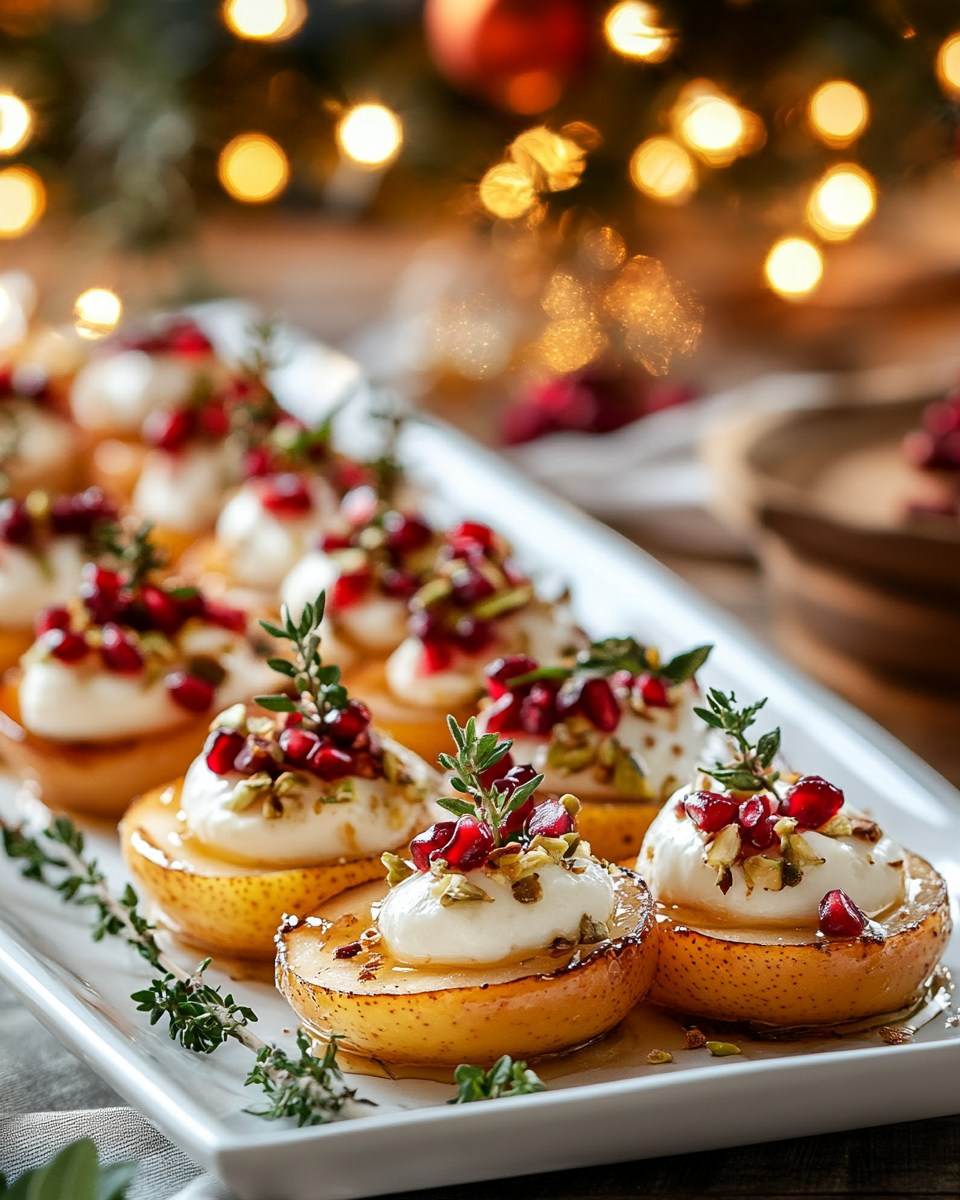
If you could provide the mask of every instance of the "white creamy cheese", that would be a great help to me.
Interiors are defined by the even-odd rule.
[[[593,859],[580,858],[574,861],[585,870],[578,875],[553,862],[538,871],[543,896],[533,903],[520,903],[514,898],[509,883],[502,876],[490,875],[480,870],[465,873],[465,878],[491,896],[491,901],[459,902],[444,906],[433,893],[434,876],[419,871],[391,889],[382,902],[377,919],[378,928],[391,954],[402,962],[476,965],[516,958],[546,949],[557,938],[576,939],[583,914],[597,922],[608,923],[616,900],[613,881],[607,870]]]
[[[224,494],[231,481],[230,463],[223,443],[214,447],[191,447],[175,454],[153,449],[147,453],[132,497],[132,509],[137,515],[164,527],[188,533],[203,531],[213,525],[224,503]]]
[[[16,432],[15,450],[9,465],[12,475],[26,474],[43,486],[46,475],[62,470],[74,455],[74,432],[66,421],[38,407],[34,401],[13,399],[2,402],[4,411],[11,414]]]
[[[76,664],[65,664],[51,658],[25,664],[18,691],[22,724],[32,733],[59,741],[108,741],[157,733],[196,718],[173,701],[161,679],[149,684],[144,673],[124,674],[106,670],[95,651]],[[210,653],[216,648],[220,649],[219,660],[227,675],[216,691],[212,712],[273,688],[277,677],[242,637],[211,627],[199,626],[183,636],[184,654]]]
[[[86,559],[80,539],[72,537],[59,537],[53,539],[44,550],[42,558],[19,546],[0,545],[0,628],[29,629],[39,612],[48,607],[64,604],[74,596],[81,579],[83,566]]]
[[[703,837],[689,817],[677,817],[676,804],[686,792],[681,791],[671,798],[652,823],[639,853],[637,868],[660,903],[702,911],[722,921],[751,926],[799,925],[817,928],[819,902],[828,891],[838,888],[871,917],[902,901],[904,894],[903,849],[886,835],[874,844],[854,837],[831,838],[812,831],[801,831],[805,841],[825,863],[804,867],[802,880],[795,886],[772,892],[755,886],[749,893],[741,866],[732,867],[733,884],[724,895],[716,883],[716,871],[705,863]]]
[[[332,614],[328,608],[321,632],[329,657],[340,662],[332,646],[342,647],[344,639],[374,653],[390,652],[404,640],[408,608],[404,602],[384,595],[374,587],[359,601]],[[281,586],[281,598],[290,609],[296,620],[302,612],[305,604],[314,602],[322,589],[328,592],[339,576],[340,569],[336,559],[315,548],[301,560],[286,577]]]
[[[205,379],[218,386],[226,382],[229,376],[228,368],[212,355],[190,356],[129,349],[95,358],[78,372],[71,389],[70,402],[75,421],[84,428],[118,434],[138,434],[145,420],[152,412],[181,407],[191,395],[198,380]]]

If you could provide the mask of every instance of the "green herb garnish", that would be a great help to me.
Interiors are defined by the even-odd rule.
[[[166,553],[151,540],[153,523],[145,520],[135,529],[127,529],[115,522],[106,522],[95,527],[95,552],[98,557],[105,556],[113,560],[117,570],[124,574],[126,585],[135,590],[147,581],[151,574],[165,566],[167,559]]]
[[[113,1164],[100,1164],[95,1143],[91,1138],[82,1138],[66,1146],[53,1158],[43,1166],[27,1171],[10,1185],[0,1173],[0,1196],[7,1200],[105,1200],[123,1200],[138,1168],[136,1162],[124,1162]]]
[[[458,1091],[456,1097],[450,1100],[448,1104],[458,1104],[530,1094],[545,1091],[545,1085],[536,1074],[524,1061],[514,1061],[509,1055],[504,1055],[487,1071],[481,1066],[462,1064],[456,1068],[454,1077]]]
[[[261,707],[271,712],[300,713],[305,728],[318,729],[327,713],[345,708],[349,698],[346,688],[342,686],[340,668],[335,665],[324,665],[320,653],[321,638],[319,629],[324,613],[326,600],[325,592],[321,592],[314,603],[306,603],[298,623],[294,621],[286,604],[281,607],[281,626],[260,620],[260,625],[274,638],[292,643],[293,659],[270,658],[267,665],[288,679],[298,694],[296,701],[285,695],[256,696],[254,701]]]
[[[712,650],[713,645],[700,645],[677,655],[666,663],[662,663],[656,650],[630,637],[610,637],[592,643],[587,649],[580,652],[573,666],[544,666],[505,681],[505,685],[511,689],[544,679],[565,680],[578,673],[599,675],[607,677],[624,670],[634,676],[647,674],[677,685],[691,679],[707,660]]]
[[[735,791],[767,791],[776,795],[774,786],[779,777],[779,772],[771,768],[779,749],[781,736],[779,727],[762,734],[755,744],[748,739],[747,732],[755,723],[757,713],[766,705],[766,698],[738,709],[734,692],[728,695],[716,689],[709,689],[707,696],[708,708],[695,708],[695,712],[710,728],[721,731],[725,734],[733,750],[733,758],[727,762],[716,761],[712,767],[700,767],[703,773],[721,783],[725,789]]]

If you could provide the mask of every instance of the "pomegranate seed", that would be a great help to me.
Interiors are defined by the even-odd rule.
[[[448,842],[438,851],[431,855],[431,861],[441,857],[452,869],[465,872],[485,866],[489,853],[494,847],[494,837],[489,827],[472,816],[463,816],[458,819]]]
[[[948,397],[945,401],[932,404],[925,409],[923,416],[923,424],[928,431],[935,436],[940,437],[960,430],[960,403],[956,398],[952,399]]]
[[[451,634],[451,640],[462,650],[468,654],[476,654],[488,647],[493,639],[493,631],[489,622],[483,621],[471,616],[464,616],[458,620]]]
[[[670,707],[667,685],[663,679],[645,672],[634,681],[634,694],[638,696],[647,707]]]
[[[84,569],[84,575],[79,588],[79,595],[93,621],[99,624],[104,624],[118,615],[119,603],[118,599],[121,587],[121,577],[115,572],[94,564],[87,564]]]
[[[615,731],[620,722],[621,714],[619,705],[608,681],[602,677],[594,677],[585,681],[580,693],[580,709],[598,730],[609,733]]]
[[[329,601],[333,610],[340,610],[354,606],[363,599],[369,587],[371,579],[371,570],[365,566],[354,571],[342,573],[334,582],[329,594]]]
[[[366,731],[371,722],[371,713],[368,707],[360,701],[350,700],[342,709],[329,711],[324,718],[324,729],[334,741],[343,746],[348,746],[354,743],[358,736]]]
[[[278,773],[279,766],[272,752],[272,743],[266,738],[250,735],[245,738],[242,746],[238,752],[234,761],[234,768],[242,773],[249,774],[264,771],[274,775]]]
[[[514,766],[512,755],[508,752],[498,761],[480,773],[478,779],[483,787],[489,789],[494,783],[503,779]]]
[[[453,549],[458,552],[467,552],[478,549],[482,551],[489,551],[494,545],[496,536],[490,527],[478,522],[464,521],[448,534],[448,542]]]
[[[213,703],[215,692],[215,686],[205,679],[180,671],[166,675],[164,681],[172,700],[182,708],[190,712],[199,713],[207,711]]]
[[[501,828],[502,837],[506,839],[520,834],[535,808],[535,796],[531,795],[521,806],[508,814]],[[520,764],[510,769],[504,778],[498,782],[498,791],[511,796],[516,789],[536,777],[538,773],[530,764]]]
[[[564,806],[557,799],[544,801],[535,807],[532,814],[527,822],[527,832],[531,838],[536,836],[557,837],[572,831],[575,827],[574,819]]]
[[[432,532],[429,526],[418,517],[389,510],[383,517],[383,525],[386,535],[386,545],[390,550],[402,555],[406,554],[426,546],[432,538]]]
[[[272,459],[268,450],[262,447],[255,447],[245,452],[243,463],[243,474],[245,478],[262,478],[270,474],[273,468]]]
[[[193,322],[185,322],[174,326],[167,332],[166,343],[169,350],[175,353],[190,357],[206,355],[212,352],[213,346],[209,338]]]
[[[119,626],[113,623],[108,623],[103,626],[100,652],[104,663],[110,670],[121,673],[137,673],[143,666],[143,659],[139,650],[127,637]]]
[[[346,777],[353,773],[354,765],[352,756],[339,748],[321,743],[310,758],[308,765],[313,772],[326,781],[330,781]]]
[[[209,736],[204,749],[206,766],[217,775],[224,776],[234,769],[235,761],[239,753],[243,748],[245,740],[243,735],[236,731],[221,729],[213,731]]]
[[[292,472],[267,476],[259,485],[258,493],[262,506],[268,511],[281,519],[299,517],[310,511],[314,505],[306,480]]]
[[[350,535],[335,533],[327,533],[322,538],[320,542],[320,548],[326,553],[346,549],[352,547],[352,539]]]
[[[496,659],[485,668],[488,694],[495,700],[508,693],[510,681],[537,669],[539,665],[535,659],[524,655],[515,655]]]
[[[417,609],[411,613],[408,624],[408,628],[413,636],[425,642],[430,640],[434,640],[441,634],[443,627],[442,617],[434,609]]]
[[[182,622],[181,614],[176,603],[169,594],[159,587],[147,583],[141,589],[139,598],[147,613],[152,627],[164,633],[171,633],[177,630]]]
[[[699,790],[683,801],[683,809],[700,831],[714,833],[737,820],[739,807],[735,801],[724,795]]]
[[[154,447],[170,453],[177,452],[183,448],[194,429],[194,414],[187,410],[153,412],[145,420],[143,430],[144,439]]]
[[[773,827],[777,819],[772,811],[769,799],[764,795],[754,795],[740,805],[738,816],[742,839],[757,850],[767,849],[779,839]]]
[[[534,735],[543,736],[550,732],[557,719],[555,693],[541,682],[533,684],[529,693],[522,701],[520,707],[520,724],[525,731]]]
[[[232,632],[241,633],[246,632],[248,616],[245,611],[219,602],[211,601],[205,601],[201,596],[201,613],[207,622]]]
[[[522,726],[520,715],[522,703],[521,698],[506,691],[485,712],[486,729],[490,732],[507,732],[519,730]]]
[[[630,689],[634,682],[634,677],[629,670],[621,669],[614,672],[608,677],[612,688],[616,689]]]
[[[37,637],[53,630],[69,630],[71,622],[71,615],[68,609],[61,607],[51,607],[41,612],[37,617],[35,623],[35,633]]]
[[[200,431],[209,438],[218,439],[226,436],[230,430],[230,419],[221,400],[210,404],[201,409],[197,415],[197,424]]]
[[[453,590],[453,599],[458,603],[464,605],[472,605],[485,599],[494,593],[496,589],[493,583],[482,573],[473,566],[464,566],[453,573],[450,580]]]
[[[301,729],[294,726],[286,728],[279,735],[279,745],[287,761],[296,766],[306,766],[312,754],[316,752],[321,744],[321,740],[318,735],[308,730]]]
[[[440,849],[449,843],[457,822],[450,820],[433,823],[429,828],[416,835],[410,842],[410,854],[415,867],[421,871],[428,871],[433,857],[438,856]]]
[[[453,649],[445,642],[434,640],[424,641],[421,662],[421,668],[424,674],[433,674],[446,669],[450,666],[453,660]]]
[[[387,568],[383,573],[380,579],[380,587],[383,593],[391,598],[408,599],[418,590],[419,582],[416,576],[410,572],[394,568]]]
[[[84,658],[90,648],[81,634],[59,629],[53,629],[43,636],[42,643],[53,658],[65,663],[74,663]]]
[[[336,484],[339,491],[344,494],[371,483],[372,475],[370,469],[364,464],[348,460],[342,460],[336,464],[335,470]]]
[[[867,924],[866,916],[841,889],[834,889],[825,894],[819,903],[819,930],[826,935],[833,937],[857,937],[862,933]]]
[[[801,827],[812,829],[818,829],[839,812],[844,802],[844,794],[840,789],[819,776],[804,776],[787,791],[783,807],[785,812],[796,820]]]
[[[0,503],[0,540],[11,545],[25,545],[30,541],[33,531],[33,521],[24,505],[20,502],[8,497]]]

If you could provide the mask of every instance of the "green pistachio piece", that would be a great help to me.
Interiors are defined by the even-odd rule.
[[[518,880],[512,884],[512,895],[515,900],[524,904],[536,902],[542,898],[542,887],[538,875],[534,873]]]
[[[718,872],[718,882],[722,882],[739,855],[741,846],[740,832],[737,824],[731,823],[721,829],[707,847],[705,858],[707,865],[714,869]]]
[[[241,812],[246,810],[269,793],[273,782],[269,774],[265,772],[259,772],[239,781],[225,802],[225,807],[230,811]]]
[[[482,888],[475,884],[464,876],[456,873],[451,873],[438,880],[431,888],[432,894],[438,898],[442,906],[447,907],[455,903],[468,902],[493,902],[493,898]]]
[[[652,1065],[660,1065],[674,1062],[673,1054],[669,1051],[658,1049],[653,1049],[647,1053],[647,1062]]]
[[[602,738],[597,748],[597,762],[599,766],[607,768],[614,768],[623,751],[618,740],[614,737]]]
[[[524,606],[530,602],[533,597],[533,587],[529,583],[506,590],[494,595],[474,606],[472,612],[477,618],[485,620],[491,619]]]
[[[452,584],[448,578],[434,578],[425,583],[413,596],[410,603],[412,608],[428,608],[441,602],[452,593]]]
[[[593,920],[588,914],[584,913],[581,918],[578,930],[578,943],[586,945],[595,944],[609,939],[609,932],[607,927],[604,923]]]
[[[578,798],[574,795],[569,793],[565,793],[558,798],[560,803],[572,818],[576,818],[582,806]]]
[[[801,869],[808,866],[821,865],[826,861],[815,852],[803,836],[794,832],[784,839],[783,856],[788,863]]]
[[[776,892],[783,889],[783,872],[784,864],[782,860],[769,858],[758,855],[751,855],[744,859],[742,866],[748,890],[758,887],[763,890]]]
[[[617,793],[627,799],[640,800],[648,798],[649,790],[646,779],[638,763],[629,753],[624,752],[618,759],[614,768],[612,783]]]
[[[566,745],[561,742],[551,742],[548,749],[546,762],[548,766],[565,774],[577,773],[590,765],[596,757],[596,750],[590,745]]]
[[[774,831],[781,840],[795,832],[797,826],[797,822],[795,818],[787,817],[781,817],[774,825]]]
[[[842,812],[839,812],[832,817],[822,826],[816,831],[826,836],[836,838],[850,836],[852,832],[852,823],[848,815]]]
[[[705,1044],[711,1055],[721,1057],[741,1055],[742,1051],[737,1045],[728,1042],[707,1040]]]
[[[239,732],[245,732],[247,728],[246,713],[246,706],[242,703],[237,703],[219,713],[213,720],[209,726],[210,730],[223,729],[233,730]]]
[[[392,888],[407,878],[414,874],[414,869],[409,863],[397,854],[390,852],[384,852],[381,856],[381,861],[387,871],[386,880],[388,887]]]

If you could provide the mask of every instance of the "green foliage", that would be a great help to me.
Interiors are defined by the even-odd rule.
[[[355,1100],[355,1092],[346,1086],[336,1061],[337,1044],[335,1037],[330,1040],[322,1057],[318,1058],[312,1052],[309,1040],[302,1030],[297,1031],[298,1058],[292,1058],[279,1048],[265,1047],[245,1081],[246,1085],[259,1085],[267,1096],[268,1104],[248,1111],[265,1119],[294,1118],[300,1127],[326,1123],[334,1119],[348,1102]]]
[[[734,751],[732,760],[726,763],[718,761],[710,768],[702,767],[704,773],[718,781],[727,789],[738,791],[772,791],[780,773],[771,767],[780,748],[781,731],[777,728],[762,735],[754,745],[746,735],[755,723],[757,714],[767,704],[765,698],[738,709],[735,693],[726,694],[711,688],[707,695],[708,708],[699,707],[694,710],[710,728],[724,732]]]
[[[320,652],[320,625],[325,611],[326,595],[322,590],[315,602],[305,605],[299,621],[294,621],[286,604],[281,609],[282,626],[261,620],[260,625],[271,637],[290,643],[293,649],[292,659],[274,658],[268,660],[270,667],[289,680],[299,697],[296,701],[284,696],[259,696],[255,698],[257,704],[271,712],[300,713],[307,728],[319,728],[326,713],[344,708],[350,698],[342,684],[339,666],[323,664]]]
[[[67,1146],[48,1163],[25,1173],[11,1185],[0,1175],[0,1196],[5,1200],[123,1200],[137,1168],[135,1163],[128,1162],[106,1165],[99,1164],[95,1143],[90,1138],[83,1138]]]
[[[130,587],[134,589],[146,582],[150,575],[165,565],[168,556],[151,539],[154,524],[145,520],[133,531],[115,523],[106,522],[97,526],[95,532],[96,554],[112,559],[116,569],[123,572]]]
[[[456,1096],[447,1103],[458,1104],[530,1094],[545,1091],[546,1087],[534,1071],[530,1070],[524,1061],[514,1061],[509,1055],[503,1055],[488,1071],[480,1066],[461,1064],[456,1068],[454,1078],[458,1090]]]

